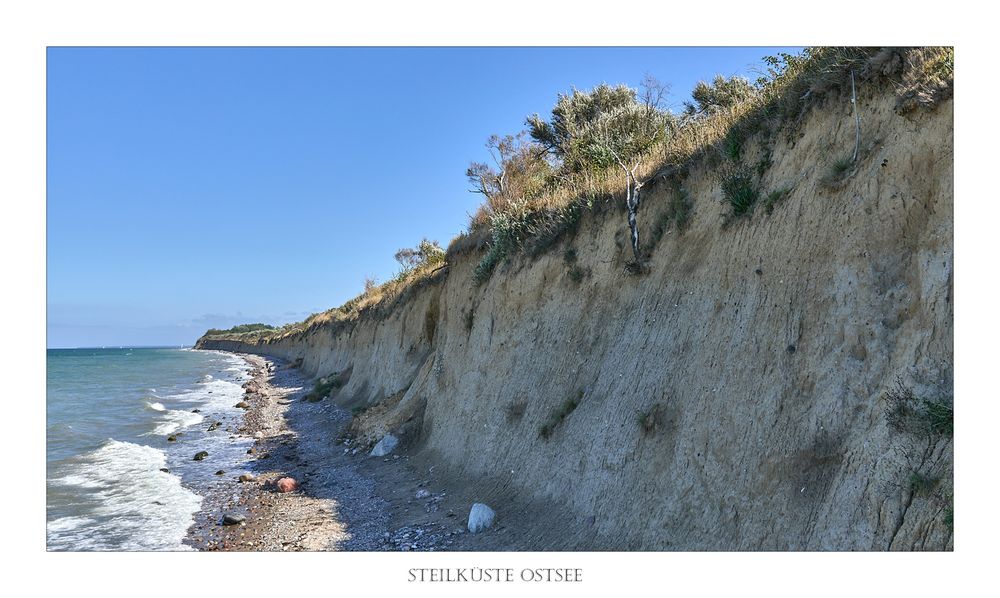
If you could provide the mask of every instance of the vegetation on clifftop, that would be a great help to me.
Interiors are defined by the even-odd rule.
[[[261,323],[254,323],[252,324],[242,324],[223,330],[213,328],[208,330],[205,334],[207,336],[215,336],[229,334],[241,334],[249,332],[270,331],[277,329],[274,326]]]
[[[633,197],[642,185],[664,180],[674,188],[663,216],[632,228],[652,237],[640,245],[648,253],[671,225],[682,231],[692,217],[692,202],[681,185],[688,170],[701,160],[718,167],[720,193],[729,207],[729,219],[752,216],[759,198],[769,214],[789,192],[788,188],[761,190],[760,179],[770,164],[770,147],[762,148],[765,158],[754,164],[746,163],[746,145],[752,136],[767,144],[776,131],[801,117],[820,98],[833,91],[851,90],[852,73],[858,84],[879,80],[894,85],[899,114],[949,98],[953,85],[954,53],[952,48],[823,47],[763,58],[764,68],[756,79],[717,76],[710,82],[698,82],[683,110],[676,114],[661,107],[667,87],[648,76],[639,89],[602,84],[589,91],[574,90],[559,96],[549,116],[529,115],[524,130],[513,134],[491,136],[486,145],[492,163],[473,162],[465,172],[473,190],[485,198],[470,220],[468,231],[452,241],[447,253],[435,242],[424,240],[415,248],[402,250],[395,255],[402,267],[395,277],[382,284],[367,279],[363,293],[341,306],[310,316],[305,321],[276,328],[263,325],[208,331],[205,335],[251,341],[298,333],[327,322],[348,321],[377,306],[386,306],[445,269],[447,257],[473,249],[485,249],[474,273],[475,283],[486,283],[498,266],[522,251],[534,256],[546,251],[578,225],[584,215],[623,205],[622,196]],[[639,206],[629,204],[630,224]]]

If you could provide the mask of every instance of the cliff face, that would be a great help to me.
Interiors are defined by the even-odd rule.
[[[354,432],[372,441],[389,431],[402,435],[412,450],[484,490],[502,519],[507,496],[543,504],[584,528],[571,545],[578,548],[720,550],[938,550],[951,548],[952,443],[950,435],[907,431],[891,425],[885,393],[900,384],[921,396],[950,390],[953,327],[952,102],[898,116],[891,92],[862,96],[863,150],[856,167],[833,177],[830,164],[853,150],[855,130],[850,103],[842,96],[827,97],[797,124],[774,137],[762,190],[790,189],[773,210],[723,224],[717,168],[706,163],[691,170],[682,183],[694,205],[687,230],[670,229],[652,250],[648,273],[627,275],[628,230],[623,213],[585,218],[577,231],[540,257],[516,256],[479,287],[472,282],[479,251],[450,257],[448,269],[383,315],[325,327],[269,343],[203,338],[198,347],[302,359],[302,368],[318,377],[338,373],[343,384],[331,399],[349,408],[370,407],[355,421]],[[639,216],[645,235],[674,192],[667,182],[650,182]],[[751,164],[763,156],[759,138],[746,143]],[[569,248],[575,250],[575,269],[566,261]]]

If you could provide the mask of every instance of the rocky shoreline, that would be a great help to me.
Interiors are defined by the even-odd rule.
[[[241,404],[245,410],[242,423],[236,432],[239,436],[255,439],[252,448],[248,449],[248,462],[242,465],[249,473],[227,476],[204,497],[203,506],[189,532],[188,543],[197,549],[207,551],[275,551],[320,550],[334,548],[344,541],[343,525],[334,515],[334,505],[328,500],[310,497],[304,492],[312,483],[310,465],[297,451],[297,435],[288,428],[283,412],[305,391],[306,381],[296,370],[252,355],[241,355],[251,366],[251,379],[244,384],[245,394]],[[282,478],[296,479],[300,492],[278,492],[276,481]]]
[[[238,464],[246,473],[226,473],[209,489],[185,543],[201,551],[309,551],[332,550],[377,551],[493,550],[504,543],[504,528],[497,527],[475,535],[466,531],[466,506],[451,498],[446,491],[433,489],[433,467],[423,473],[400,451],[381,457],[369,456],[369,447],[356,447],[346,433],[353,415],[329,400],[314,402],[302,400],[313,385],[293,364],[285,364],[254,355],[240,354],[251,366],[251,379],[244,384],[245,394],[239,406],[245,409],[241,425],[234,431],[233,442],[254,439],[245,463]],[[286,479],[295,480],[291,492],[281,485],[288,486]]]

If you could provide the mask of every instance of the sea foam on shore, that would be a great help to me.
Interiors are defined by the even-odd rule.
[[[48,548],[55,550],[159,550],[184,548],[178,541],[192,522],[192,515],[201,506],[201,497],[182,486],[180,477],[160,470],[167,464],[166,452],[151,447],[110,439],[104,446],[80,457],[66,469],[71,473],[49,480],[49,492],[59,494],[85,494],[93,506],[86,516],[66,516],[47,522]],[[101,533],[93,533],[97,527]]]
[[[208,421],[236,425],[243,412],[233,407],[243,394],[241,383],[247,379],[247,362],[235,356],[215,352],[160,349],[70,350],[49,352],[47,454],[47,545],[49,550],[187,550],[184,540],[202,501],[199,491],[214,480],[214,474],[237,456],[224,429],[209,430]],[[213,457],[200,463],[192,460],[193,453],[206,449]]]

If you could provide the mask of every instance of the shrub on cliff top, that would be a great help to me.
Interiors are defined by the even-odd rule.
[[[669,118],[669,114],[660,110],[659,105],[665,94],[665,88],[653,79],[646,77],[641,98],[635,89],[622,85],[601,84],[589,91],[573,90],[568,94],[560,94],[548,121],[537,114],[527,117],[528,132],[533,139],[553,155],[564,172],[579,172],[604,169],[623,161],[629,162],[647,153],[657,143],[665,138]]]
[[[501,206],[491,200],[473,217],[473,230],[489,224],[495,240],[476,272],[476,280],[482,282],[497,264],[537,235],[546,235],[548,228],[529,226],[514,236],[510,224],[532,224],[531,214],[554,214],[583,197],[619,197],[623,190],[630,196],[659,170],[666,167],[684,169],[701,156],[717,150],[737,163],[743,155],[743,143],[762,128],[799,115],[811,100],[830,89],[844,85],[846,74],[853,70],[860,72],[879,48],[826,48],[810,48],[798,54],[784,53],[763,58],[765,68],[754,82],[740,77],[717,77],[710,83],[702,82],[694,89],[686,113],[680,118],[658,108],[666,88],[650,79],[644,82],[641,93],[626,86],[602,84],[588,91],[575,90],[560,96],[548,119],[536,114],[527,119],[527,133],[533,142],[531,159],[540,160],[534,148],[540,147],[548,153],[550,170],[537,170],[531,193],[516,194]],[[735,215],[747,213],[757,199],[755,185],[744,177],[733,178],[728,199]],[[469,174],[485,191],[505,169],[470,169]],[[948,61],[940,60],[927,70],[948,73]],[[625,186],[620,169],[625,168]],[[873,69],[864,76],[875,76]]]
[[[488,250],[474,271],[474,279],[478,285],[489,279],[497,265],[501,262],[513,251],[518,248],[523,241],[532,231],[532,212],[527,209],[527,204],[522,201],[510,203],[506,210],[492,213],[490,217],[491,239]]]
[[[470,229],[474,230],[487,227],[495,215],[504,213],[517,204],[532,200],[543,195],[549,186],[553,167],[545,158],[545,148],[526,139],[526,132],[517,135],[491,136],[485,145],[493,161],[492,165],[481,162],[472,162],[465,173],[472,187],[470,191],[484,195],[485,201],[471,218]]]
[[[260,323],[255,323],[251,324],[245,324],[237,325],[225,330],[213,328],[209,329],[205,334],[208,336],[212,336],[226,334],[240,334],[249,332],[264,331],[271,331],[276,329],[276,327],[271,325]]]
[[[408,272],[421,267],[431,267],[439,265],[443,263],[445,258],[445,251],[440,246],[437,241],[430,241],[425,238],[414,248],[404,248],[397,251],[394,257],[401,266],[403,270]]]
[[[540,144],[548,149],[558,165],[557,173],[562,176],[621,169],[617,176],[625,178],[625,199],[635,261],[641,260],[637,214],[641,202],[640,190],[648,180],[648,174],[639,170],[653,148],[668,138],[676,123],[672,115],[661,108],[668,88],[647,74],[642,84],[642,93],[623,85],[613,86],[602,84],[589,91],[573,90],[571,94],[559,96],[550,121],[545,121],[537,114],[526,119],[530,135]]]
[[[704,81],[698,82],[692,92],[692,98],[695,102],[685,102],[684,114],[689,117],[703,115],[707,116],[721,111],[730,109],[738,104],[748,101],[754,95],[760,91],[747,79],[740,76],[734,76],[727,78],[718,74],[710,84]]]
[[[497,265],[524,247],[540,254],[578,224],[583,209],[606,205],[626,189],[634,190],[636,181],[647,181],[663,170],[687,171],[701,157],[722,152],[738,164],[744,142],[759,131],[772,131],[784,119],[795,119],[825,93],[850,84],[849,72],[857,71],[859,84],[880,77],[902,75],[900,93],[938,100],[950,93],[953,76],[953,50],[949,48],[834,48],[828,47],[764,57],[765,70],[752,84],[741,78],[717,78],[694,88],[688,114],[678,118],[658,107],[666,88],[652,80],[645,81],[641,93],[625,86],[600,85],[589,91],[574,90],[559,97],[548,121],[537,115],[527,118],[527,130],[516,135],[492,136],[487,144],[494,164],[472,163],[466,173],[475,190],[486,198],[473,217],[466,241],[487,251],[474,273],[477,283],[487,280]],[[405,268],[389,283],[373,286],[343,306],[310,316],[306,321],[277,330],[258,330],[261,337],[299,333],[324,323],[352,318],[368,307],[397,296],[435,269]],[[723,191],[735,215],[747,213],[757,201],[756,177],[731,176]],[[690,220],[691,204],[688,198],[679,196],[671,214],[655,224],[660,235],[671,217],[681,229]],[[622,157],[637,158],[633,174],[622,185]],[[903,65],[893,70],[877,58],[884,55]],[[489,227],[492,242],[484,242],[482,231]],[[772,207],[780,196],[772,195],[766,205]],[[416,255],[400,255],[405,261]]]
[[[912,49],[905,55],[901,80],[897,87],[897,112],[904,114],[920,107],[929,107],[951,96],[953,92],[954,76],[954,47],[929,47]]]

